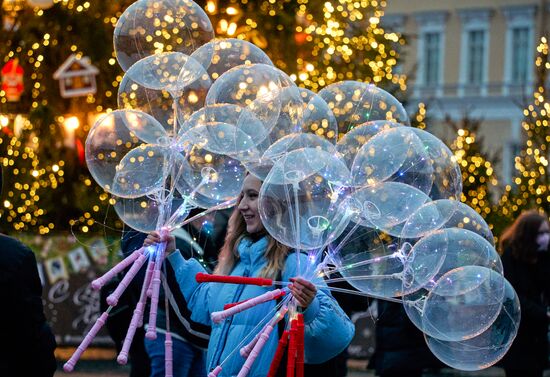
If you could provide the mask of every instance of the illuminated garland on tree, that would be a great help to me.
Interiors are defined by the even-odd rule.
[[[549,131],[550,121],[550,103],[547,98],[548,86],[548,74],[550,70],[549,47],[547,37],[542,37],[537,48],[537,56],[535,60],[536,76],[537,80],[531,102],[524,110],[524,119],[522,123],[525,144],[520,153],[515,159],[516,174],[513,180],[514,186],[507,186],[505,192],[500,201],[499,205],[502,215],[512,220],[523,210],[538,207],[550,214],[550,179],[548,175],[548,165],[550,141]]]

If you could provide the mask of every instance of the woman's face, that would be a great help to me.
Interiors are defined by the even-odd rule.
[[[540,226],[538,232],[536,241],[538,245],[538,251],[544,251],[548,250],[548,247],[550,239],[550,227],[548,222],[547,221],[543,221]]]
[[[246,231],[251,234],[264,230],[264,227],[261,221],[258,210],[258,202],[259,194],[262,182],[257,178],[249,174],[244,181],[242,192],[242,198],[238,207],[246,223]]]

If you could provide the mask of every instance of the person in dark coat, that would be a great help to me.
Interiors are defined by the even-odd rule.
[[[43,309],[42,298],[42,287],[34,253],[25,245],[13,238],[0,234],[0,301],[2,309],[0,311],[0,376],[19,377],[52,377],[56,369],[56,361],[54,355],[56,344],[54,336],[46,321]]]
[[[542,376],[548,360],[548,341],[547,337],[548,329],[548,290],[550,283],[550,269],[548,245],[550,238],[550,229],[547,215],[534,211],[528,211],[521,214],[512,225],[501,237],[500,246],[505,277],[511,284],[517,293],[521,307],[521,318],[518,333],[510,349],[501,362],[507,377],[523,376],[521,377]]]
[[[439,368],[443,365],[436,359],[427,346],[422,333],[409,319],[402,304],[378,300],[378,318],[376,324],[376,347],[375,352],[370,361],[369,368],[375,369],[377,375],[383,377],[421,377],[425,368]]]

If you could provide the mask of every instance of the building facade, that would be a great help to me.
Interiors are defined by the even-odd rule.
[[[456,122],[465,117],[482,121],[480,132],[484,140],[484,148],[499,159],[498,176],[503,183],[509,183],[513,172],[513,159],[521,147],[521,122],[523,118],[523,107],[531,98],[534,85],[534,64],[537,42],[549,20],[550,5],[547,0],[387,0],[386,11],[381,23],[389,30],[402,33],[408,42],[401,52],[402,62],[398,69],[409,76],[410,107],[412,112],[418,102],[424,102],[427,107],[429,130],[449,142],[454,136],[450,127],[444,125],[446,117]]]

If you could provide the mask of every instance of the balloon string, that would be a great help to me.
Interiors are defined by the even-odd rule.
[[[318,284],[313,284],[319,289],[327,289],[331,291],[351,294],[360,296],[369,297],[375,299],[385,300],[391,302],[403,304],[403,300],[401,299],[376,295],[359,291],[349,289],[341,288],[330,286]],[[273,281],[273,285],[286,286],[292,282],[278,281]],[[291,295],[286,297],[291,298]]]
[[[328,271],[324,271],[323,274],[326,276],[336,273],[344,271],[363,266],[377,263],[385,261],[391,259],[399,257],[402,254],[398,251],[386,256],[378,257],[355,263],[344,266],[332,268]]]

